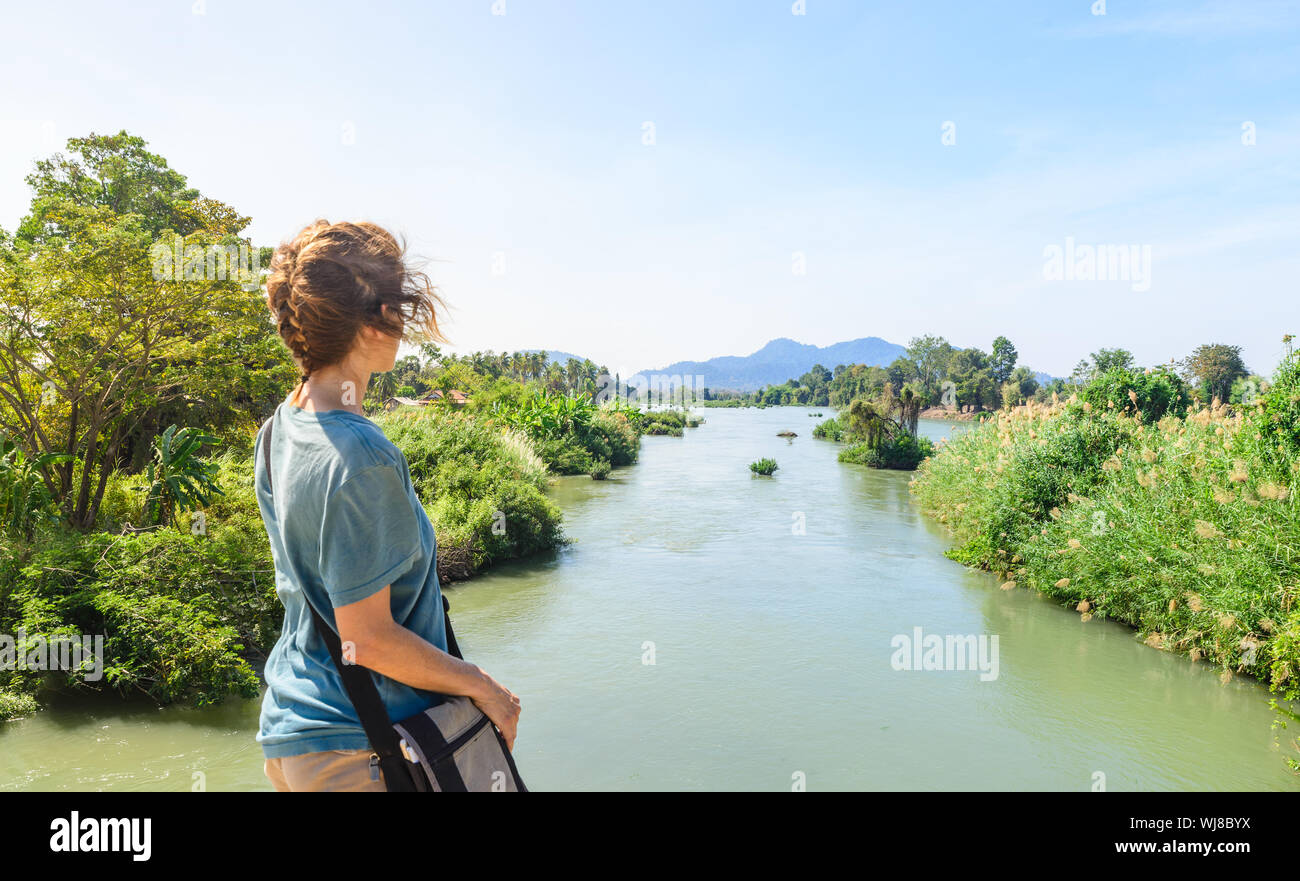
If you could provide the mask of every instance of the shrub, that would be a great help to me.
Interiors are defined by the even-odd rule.
[[[83,534],[60,527],[43,531],[34,543],[0,545],[0,630],[12,633],[21,628],[31,636],[104,634],[105,679],[89,684],[76,672],[23,670],[0,674],[0,686],[11,708],[34,708],[33,697],[43,685],[141,691],[161,702],[213,703],[231,694],[254,696],[260,683],[249,659],[268,650],[278,635],[282,613],[275,590],[269,545],[252,490],[252,458],[228,453],[210,464],[226,492],[205,509],[201,521],[195,511],[178,516],[178,530],[157,528],[139,532]],[[147,478],[117,474],[110,482],[100,521],[139,520]]]
[[[35,698],[28,694],[0,688],[0,722],[18,718],[35,712],[39,708]]]
[[[915,470],[921,461],[933,454],[933,443],[928,439],[914,437],[905,433],[896,438],[884,440],[875,449],[868,443],[859,443],[842,450],[837,458],[840,462],[866,465],[870,467],[897,470]]]
[[[1112,368],[1094,379],[1078,393],[1079,399],[1092,407],[1140,416],[1145,422],[1154,422],[1167,415],[1183,417],[1191,401],[1191,396],[1184,381],[1168,368],[1160,367],[1146,371],[1128,368]]]
[[[594,480],[605,480],[611,471],[611,466],[609,462],[605,460],[597,460],[592,469],[591,476]]]
[[[621,466],[634,464],[638,458],[640,446],[640,433],[626,412],[604,409],[596,413],[591,422],[587,446],[594,456],[607,460],[611,465]]]
[[[1252,438],[1255,454],[1282,473],[1286,473],[1294,462],[1300,459],[1300,357],[1289,355],[1280,366],[1268,391],[1262,398],[1258,420],[1260,429],[1256,437]]]
[[[643,434],[658,435],[682,436],[688,421],[686,412],[675,410],[656,410],[643,412],[641,429]]]
[[[116,471],[107,478],[105,493],[99,509],[96,529],[103,531],[118,532],[129,526],[137,526],[142,524],[143,493],[148,490],[142,475],[129,473],[124,471]]]
[[[575,475],[589,472],[594,462],[593,454],[572,438],[561,437],[559,438],[547,438],[536,442],[538,453],[553,473],[564,475]]]
[[[755,475],[766,476],[771,476],[778,468],[776,461],[770,458],[763,458],[749,464],[749,468]]]
[[[376,421],[407,458],[416,492],[424,503],[438,535],[440,573],[463,578],[492,563],[553,549],[563,543],[560,510],[546,496],[547,474],[542,455],[526,437],[490,421],[462,413],[446,414],[411,408],[382,415]],[[583,467],[571,473],[585,473],[591,469],[590,453],[566,445],[555,452],[583,457]]]
[[[269,571],[269,550],[265,562],[242,529],[214,524],[208,535],[194,535],[164,528],[125,535],[68,532],[43,536],[6,594],[0,612],[6,630],[24,629],[30,636],[103,634],[106,666],[102,683],[86,683],[76,671],[11,671],[4,686],[31,695],[47,680],[69,687],[103,686],[143,691],[162,703],[186,700],[196,704],[214,703],[231,694],[256,696],[260,684],[245,655],[247,643],[268,647],[278,633],[274,580]]]
[[[837,442],[841,441],[844,437],[844,428],[838,417],[832,417],[820,423],[814,428],[813,435],[816,438],[821,438]]]

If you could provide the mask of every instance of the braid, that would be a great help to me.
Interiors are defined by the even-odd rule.
[[[289,293],[279,308],[279,331],[282,338],[301,365],[301,377],[304,381],[309,378],[311,371],[309,364],[309,344],[299,316],[299,305],[291,287]]]

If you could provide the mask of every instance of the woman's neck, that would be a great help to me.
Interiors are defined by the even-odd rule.
[[[308,411],[347,410],[363,416],[362,404],[369,378],[368,372],[351,369],[346,365],[332,365],[316,371],[296,389],[290,400],[291,404]]]

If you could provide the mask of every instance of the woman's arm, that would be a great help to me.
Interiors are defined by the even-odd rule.
[[[336,622],[346,658],[351,662],[418,689],[468,697],[488,716],[501,732],[509,748],[513,748],[521,706],[520,700],[479,667],[450,655],[394,621],[390,604],[390,587],[386,587],[362,600],[335,609]]]

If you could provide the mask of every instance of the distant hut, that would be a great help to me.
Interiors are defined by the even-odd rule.
[[[383,409],[387,412],[391,411],[400,406],[422,406],[428,402],[422,400],[418,400],[406,397],[395,396],[389,398],[384,402]]]
[[[449,401],[453,406],[460,407],[467,405],[469,401],[468,395],[458,390],[450,389],[447,394]],[[424,404],[440,402],[444,399],[442,390],[432,390],[421,399],[420,403]]]

